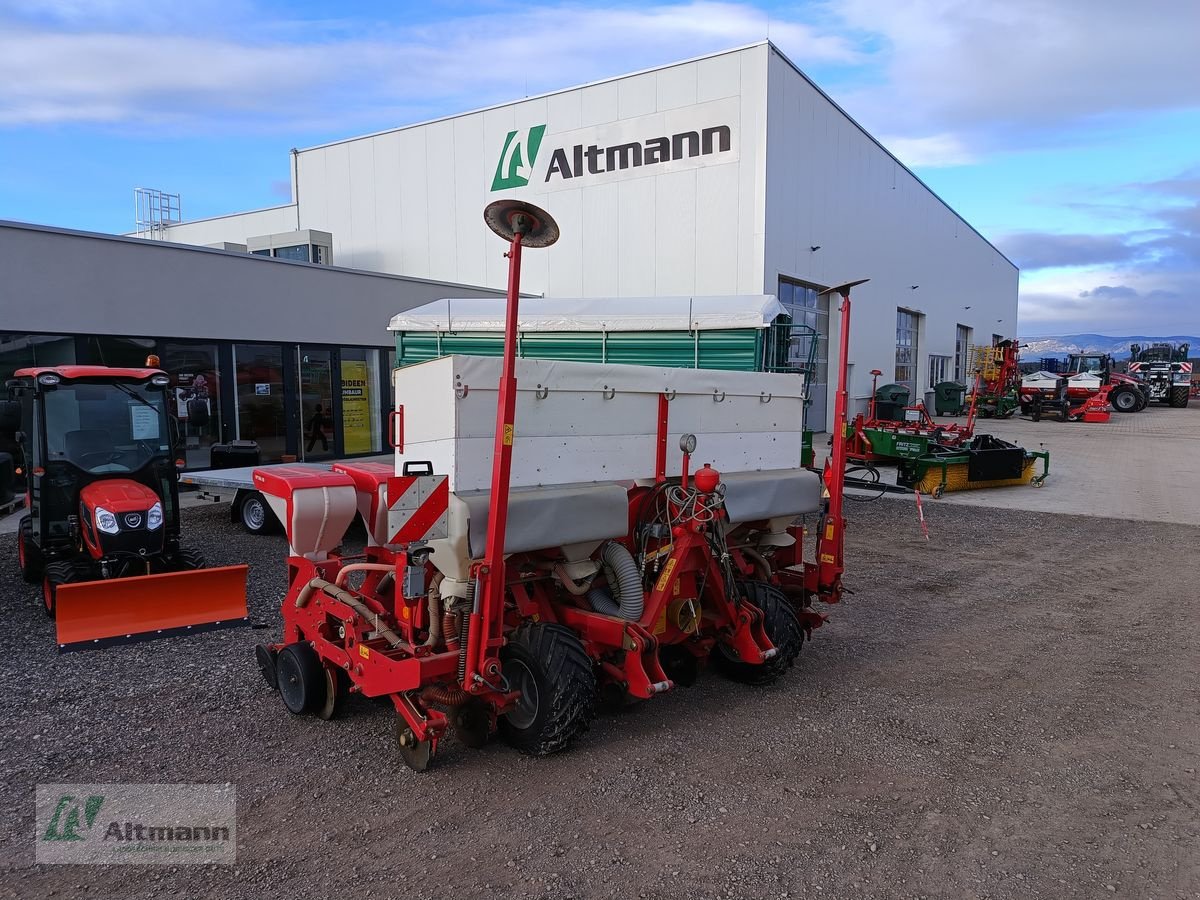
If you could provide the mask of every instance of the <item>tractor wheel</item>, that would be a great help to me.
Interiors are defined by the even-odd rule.
[[[77,561],[66,560],[52,562],[45,565],[45,569],[43,581],[43,609],[47,616],[53,620],[56,616],[57,604],[56,600],[57,590],[60,585],[86,581],[90,580],[91,572],[88,566]]]
[[[1172,386],[1169,395],[1169,406],[1176,408],[1184,408],[1188,406],[1190,390],[1187,386],[1180,386],[1176,387]]]
[[[1150,399],[1148,392],[1141,390],[1137,390],[1138,398],[1138,403],[1136,411],[1141,412],[1149,405]]]
[[[778,652],[774,657],[760,664],[744,663],[720,643],[714,650],[714,661],[721,672],[732,680],[751,685],[766,685],[774,682],[793,666],[804,640],[804,631],[786,595],[768,582],[747,581],[738,583],[738,588],[749,602],[762,611],[764,630]]]
[[[504,676],[511,689],[520,693],[515,707],[499,719],[499,728],[505,741],[528,755],[543,756],[565,749],[587,729],[595,711],[596,679],[591,661],[574,632],[559,624],[537,623],[524,625],[510,635],[501,653]]]
[[[277,655],[276,666],[278,687],[285,706],[292,714],[299,715],[317,710],[326,703],[326,680],[325,669],[315,651],[308,643],[303,641],[288,645]]]
[[[1119,387],[1109,394],[1109,402],[1115,411],[1125,413],[1137,411],[1141,402],[1141,395],[1139,390],[1127,387]]]
[[[278,520],[261,494],[257,492],[251,492],[245,496],[240,505],[238,511],[241,523],[247,532],[256,535],[263,535],[275,533],[279,528]]]
[[[43,581],[45,566],[41,551],[33,540],[32,533],[32,521],[30,516],[24,516],[21,521],[18,531],[18,560],[20,571],[25,582],[31,584],[37,584]]]
[[[181,548],[176,554],[174,567],[176,571],[186,571],[206,568],[206,560],[202,553],[194,549],[188,548]]]

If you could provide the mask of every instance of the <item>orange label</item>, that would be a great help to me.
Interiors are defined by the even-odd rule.
[[[835,560],[834,556],[829,554],[820,554],[820,563],[834,564]]]
[[[652,634],[657,635],[665,634],[667,628],[667,610],[664,605],[660,611],[655,623]]]
[[[360,644],[359,647],[359,654],[363,659],[367,659],[370,655],[370,651],[368,647],[364,645]]]

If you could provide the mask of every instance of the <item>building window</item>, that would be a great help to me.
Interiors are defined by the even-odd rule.
[[[929,377],[928,386],[931,388],[938,384],[948,380],[948,375],[952,358],[950,356],[936,355],[930,355],[929,360]]]
[[[777,297],[791,318],[793,327],[789,337],[787,351],[787,365],[794,370],[802,371],[809,382],[810,407],[809,417],[821,429],[826,417],[826,403],[828,376],[829,295],[820,295],[818,286],[780,277]]]
[[[972,331],[970,327],[959,324],[956,328],[956,338],[954,364],[954,377],[956,381],[964,384],[969,374],[969,356]]]
[[[918,334],[920,314],[910,310],[898,308],[896,326],[896,351],[895,382],[909,388],[910,397],[915,397],[917,386]]]
[[[377,395],[380,377],[379,370],[379,351],[373,349],[343,348],[340,355],[341,395],[341,422],[340,429],[344,452],[349,455],[380,452],[382,448],[382,434]]]
[[[274,249],[274,255],[276,258],[296,261],[309,262],[309,249],[308,245],[295,245],[293,246],[281,247]]]

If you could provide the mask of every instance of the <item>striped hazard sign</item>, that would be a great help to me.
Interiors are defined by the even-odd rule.
[[[448,514],[449,498],[448,475],[404,475],[389,478],[387,483],[389,544],[401,544],[447,538],[448,534]]]

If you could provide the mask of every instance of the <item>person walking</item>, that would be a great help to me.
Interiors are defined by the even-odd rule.
[[[324,413],[322,404],[317,404],[307,427],[308,442],[306,448],[306,453],[311,453],[319,440],[322,447],[322,452],[329,452],[328,441],[324,430],[332,423]]]

